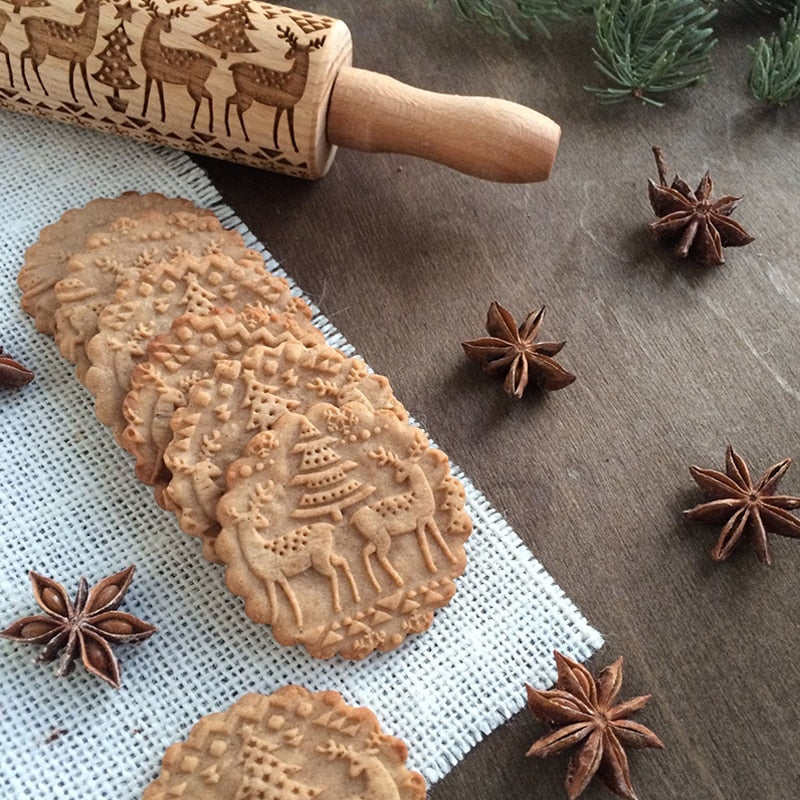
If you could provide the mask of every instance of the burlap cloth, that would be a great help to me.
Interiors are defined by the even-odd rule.
[[[544,687],[554,680],[553,648],[583,661],[603,641],[484,497],[462,475],[475,528],[467,546],[468,567],[449,606],[437,613],[431,630],[388,654],[374,654],[361,663],[315,661],[303,649],[276,646],[268,628],[248,621],[241,600],[225,590],[222,569],[201,559],[197,542],[181,533],[174,518],[157,507],[148,488],[134,480],[131,457],[119,449],[92,412],[92,401],[50,338],[37,332],[20,307],[16,279],[25,248],[66,209],[129,189],[183,196],[214,209],[229,227],[238,227],[253,247],[264,249],[240,223],[199,168],[185,155],[57,123],[2,112],[0,162],[0,345],[34,371],[37,379],[21,391],[0,391],[0,626],[37,611],[27,575],[30,568],[61,581],[72,594],[82,574],[92,583],[132,563],[138,565],[134,581],[122,607],[159,627],[159,632],[143,644],[119,647],[124,687],[116,692],[79,667],[65,680],[54,679],[53,665],[33,665],[38,648],[0,640],[0,785],[4,799],[134,800],[157,773],[165,747],[186,735],[198,717],[225,707],[247,691],[269,692],[291,681],[315,690],[337,689],[350,704],[371,706],[385,730],[408,742],[410,764],[432,783],[444,776],[476,742],[524,705],[524,681]],[[350,347],[320,313],[315,319],[335,346]],[[283,275],[276,261],[268,256],[269,268]]]

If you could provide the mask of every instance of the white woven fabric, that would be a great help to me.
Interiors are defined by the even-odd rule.
[[[0,391],[0,627],[36,611],[27,574],[31,568],[63,583],[72,594],[82,574],[91,583],[134,562],[138,569],[122,608],[159,627],[159,632],[142,644],[119,647],[124,687],[117,692],[78,667],[68,679],[55,680],[53,665],[32,665],[39,648],[0,641],[0,795],[17,800],[47,797],[63,800],[135,800],[158,772],[163,751],[171,742],[184,738],[197,718],[225,707],[247,691],[270,692],[291,681],[315,690],[337,689],[350,704],[371,706],[386,730],[409,743],[409,766],[422,772],[430,783],[440,779],[475,743],[524,705],[524,680],[544,688],[554,680],[553,648],[583,661],[603,642],[484,497],[465,479],[475,530],[467,545],[468,565],[453,602],[437,613],[431,630],[388,654],[374,654],[361,663],[314,661],[301,649],[276,646],[268,628],[248,621],[241,600],[224,589],[222,569],[201,559],[197,542],[182,534],[172,516],[157,507],[148,488],[134,480],[131,458],[117,447],[92,413],[92,402],[49,336],[39,334],[20,308],[16,277],[25,248],[66,209],[130,189],[180,195],[215,209],[230,228],[240,224],[199,168],[183,154],[51,122],[0,112],[0,345],[36,372],[36,381],[19,391]],[[350,347],[320,314],[315,318],[335,346]],[[250,246],[261,247],[241,226]],[[271,257],[268,266],[283,275]],[[66,731],[51,742],[52,731]]]

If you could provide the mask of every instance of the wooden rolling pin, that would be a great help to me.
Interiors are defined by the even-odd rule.
[[[197,0],[179,5],[171,0],[7,0],[9,7],[0,14],[0,102],[2,108],[34,114],[306,178],[319,178],[328,170],[338,145],[370,152],[395,152],[424,157],[485,179],[509,182],[535,182],[548,178],[560,137],[560,126],[535,111],[504,100],[443,95],[415,89],[378,74],[351,67],[352,45],[349,29],[340,20],[249,0]]]

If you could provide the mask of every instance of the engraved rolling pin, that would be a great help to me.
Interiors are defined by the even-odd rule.
[[[538,112],[504,100],[443,95],[415,89],[378,74],[351,67],[352,45],[349,29],[340,20],[249,0],[197,0],[179,5],[168,0],[6,0],[7,10],[0,9],[0,106],[305,178],[319,178],[328,170],[338,145],[369,152],[395,152],[424,157],[487,180],[530,183],[548,178],[560,137],[560,126]]]

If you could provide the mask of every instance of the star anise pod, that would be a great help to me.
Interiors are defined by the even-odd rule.
[[[800,497],[775,494],[777,485],[790,466],[791,459],[787,458],[771,467],[753,484],[749,470],[744,460],[728,445],[726,452],[726,473],[690,466],[690,473],[699,486],[713,499],[683,512],[687,518],[712,523],[725,523],[711,554],[716,562],[726,559],[746,533],[761,563],[771,565],[771,558],[768,547],[767,534],[772,533],[793,538],[800,538],[800,520],[788,511],[800,507]]]
[[[660,148],[652,147],[659,175],[660,186],[649,179],[649,197],[654,212],[659,219],[649,224],[649,229],[657,241],[667,244],[677,256],[684,258],[690,255],[703,266],[716,266],[724,263],[723,247],[746,245],[754,240],[741,225],[729,217],[742,197],[726,196],[712,201],[713,182],[707,171],[694,192],[686,182],[676,175],[671,185],[667,186],[666,169]]]
[[[468,358],[480,364],[484,372],[490,375],[506,374],[504,389],[508,395],[521,398],[529,381],[548,390],[560,389],[575,381],[575,376],[564,369],[553,358],[563,347],[565,342],[537,342],[536,338],[544,320],[545,306],[528,314],[518,329],[511,313],[494,301],[490,306],[485,327],[490,336],[461,343]]]
[[[110,645],[142,641],[154,633],[156,628],[130,614],[117,610],[131,582],[135,567],[131,566],[102,580],[89,591],[85,578],[80,578],[75,599],[73,602],[62,585],[33,571],[29,573],[33,587],[34,598],[45,614],[25,617],[17,621],[0,633],[3,637],[19,642],[46,645],[36,659],[39,663],[53,661],[60,650],[64,649],[56,673],[59,678],[70,673],[79,654],[86,669],[116,688],[120,688],[120,668]]]
[[[0,388],[18,388],[31,382],[34,377],[34,373],[12,358],[6,353],[4,353],[2,345],[0,347]]]
[[[630,778],[629,766],[624,747],[641,748],[662,748],[663,744],[657,735],[644,726],[626,718],[646,704],[652,695],[643,695],[615,705],[621,686],[623,658],[619,659],[601,672],[596,680],[584,666],[555,651],[558,678],[554,689],[543,692],[527,686],[529,710],[539,719],[556,727],[553,732],[536,741],[526,754],[530,756],[547,757],[579,744],[570,760],[565,784],[570,800],[577,798],[596,775],[610,791],[628,800],[637,800]]]

